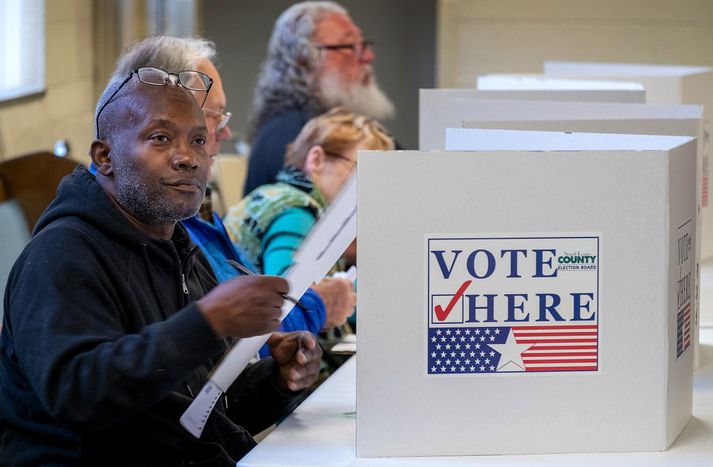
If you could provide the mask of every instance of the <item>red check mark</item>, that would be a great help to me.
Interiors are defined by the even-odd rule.
[[[444,321],[448,316],[456,304],[460,299],[463,295],[466,290],[472,282],[472,280],[466,280],[460,287],[456,293],[448,304],[445,310],[438,304],[434,309],[435,313],[438,321]]]

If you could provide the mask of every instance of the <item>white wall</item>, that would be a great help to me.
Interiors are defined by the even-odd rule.
[[[437,82],[439,87],[474,87],[476,75],[491,73],[541,73],[543,60],[570,60],[695,65],[713,65],[713,1],[707,0],[440,0],[438,7]]]

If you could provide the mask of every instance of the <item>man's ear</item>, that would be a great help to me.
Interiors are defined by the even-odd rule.
[[[305,172],[309,175],[319,174],[323,171],[325,163],[326,156],[324,151],[322,147],[317,145],[311,147],[309,151],[305,160]]]
[[[113,168],[110,154],[111,150],[111,143],[105,140],[94,140],[91,145],[90,150],[90,156],[92,161],[98,172],[105,176],[108,176],[113,173]]]

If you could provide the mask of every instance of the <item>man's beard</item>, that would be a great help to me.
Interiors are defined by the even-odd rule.
[[[141,171],[131,163],[119,159],[114,162],[116,175],[120,182],[115,185],[115,195],[119,204],[128,212],[142,222],[148,225],[155,225],[180,221],[194,216],[200,208],[200,204],[194,207],[186,204],[173,202],[167,197],[166,188],[157,183],[151,183],[143,177]]]
[[[366,86],[359,81],[350,85],[344,83],[340,76],[333,74],[321,77],[319,84],[319,89],[324,105],[329,108],[341,105],[354,112],[368,116],[380,121],[392,118],[395,114],[395,108],[391,101],[380,88],[373,77]]]

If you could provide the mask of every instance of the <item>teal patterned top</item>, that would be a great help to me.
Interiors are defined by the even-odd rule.
[[[307,220],[318,218],[326,207],[327,203],[325,197],[314,185],[310,178],[302,171],[293,167],[287,167],[277,174],[277,183],[259,187],[246,196],[241,202],[230,208],[224,219],[225,227],[232,241],[246,252],[250,260],[264,273],[282,274],[291,262],[291,254],[299,245],[311,226]],[[279,262],[280,266],[276,269],[271,266],[270,271],[265,271],[265,250],[272,245],[272,251],[288,251],[290,261],[286,263],[284,256]]]

